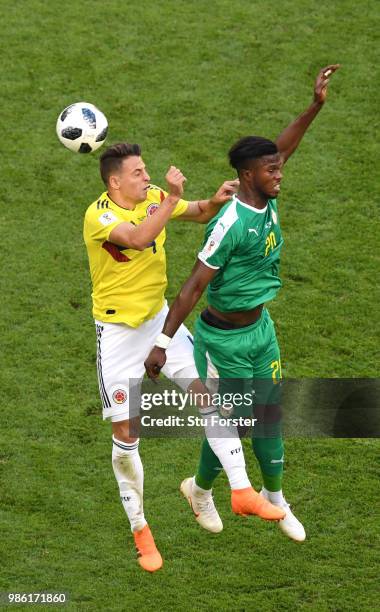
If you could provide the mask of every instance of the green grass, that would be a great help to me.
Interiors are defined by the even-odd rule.
[[[177,481],[188,474],[194,447],[191,441],[150,441],[142,446],[141,452],[146,470],[146,510],[166,563],[162,572],[152,576],[142,573],[133,559],[132,539],[115,496],[116,485],[110,477],[109,466],[104,460],[105,444],[95,416],[90,419],[86,437],[88,444],[83,444],[83,431],[61,424],[59,437],[53,440],[47,435],[35,433],[28,444],[28,455],[15,460],[15,452],[3,458],[8,474],[8,488],[3,500],[4,523],[13,526],[7,537],[9,547],[4,559],[8,583],[4,588],[33,589],[62,589],[71,592],[71,609],[132,609],[192,609],[210,610],[245,609],[286,610],[291,609],[322,610],[361,609],[370,610],[376,596],[377,582],[374,535],[377,528],[371,500],[376,497],[375,447],[365,441],[314,441],[305,457],[305,442],[294,440],[288,443],[289,494],[308,527],[308,542],[302,545],[293,544],[281,535],[276,525],[234,517],[230,511],[224,476],[216,486],[216,500],[224,521],[225,531],[215,537],[201,530],[192,518],[190,511],[178,494]],[[258,472],[251,455],[246,452],[254,481],[259,482]],[[368,464],[364,479],[362,469],[364,453]],[[171,509],[171,518],[168,522],[168,504]],[[88,440],[89,430],[96,431]],[[20,474],[25,485],[20,488]]]
[[[214,491],[226,530],[215,539],[199,529],[177,492],[179,480],[195,469],[199,440],[144,440],[140,446],[146,473],[146,512],[166,561],[163,571],[150,577],[139,570],[111,471],[109,428],[99,417],[89,279],[81,232],[84,211],[101,191],[97,157],[73,155],[59,144],[54,133],[58,112],[72,101],[87,100],[99,106],[110,120],[109,142],[124,140],[140,142],[153,182],[162,185],[167,165],[175,162],[187,175],[186,197],[193,198],[209,196],[225,178],[233,177],[225,153],[236,138],[252,132],[274,138],[309,102],[318,67],[338,61],[343,67],[332,79],[328,102],[286,168],[280,204],[285,245],[282,266],[284,287],[270,308],[277,327],[286,377],[375,377],[378,373],[378,306],[379,234],[376,130],[378,126],[378,4],[374,2],[290,0],[274,4],[236,0],[120,3],[2,0],[1,83],[2,268],[0,273],[2,358],[1,371],[1,555],[0,590],[65,590],[71,592],[73,610],[332,610],[374,610],[378,598],[374,556],[378,527],[374,517],[376,440],[288,440],[287,447],[286,492],[306,526],[310,538],[300,547],[282,537],[275,526],[232,517],[223,476]],[[168,300],[173,298],[191,268],[204,230],[199,226],[174,222],[170,225],[167,246],[169,273]],[[257,468],[248,448],[246,453],[255,484],[260,485]],[[201,304],[188,320],[191,329]]]

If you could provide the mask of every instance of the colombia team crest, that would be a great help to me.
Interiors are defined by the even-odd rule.
[[[158,208],[159,208],[158,204],[153,203],[149,205],[146,211],[146,213],[147,217],[148,217],[155,213]]]
[[[115,403],[120,404],[124,403],[127,399],[127,393],[124,389],[120,389],[120,388],[114,391],[112,395],[112,398]]]

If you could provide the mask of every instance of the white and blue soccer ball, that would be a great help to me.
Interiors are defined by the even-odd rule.
[[[60,114],[57,121],[56,128],[57,135],[62,144],[72,151],[82,153],[91,153],[100,147],[106,139],[108,128],[108,123],[106,117],[97,107],[92,104],[84,102],[78,102],[66,107]]]

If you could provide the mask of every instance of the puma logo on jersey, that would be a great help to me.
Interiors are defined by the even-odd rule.
[[[253,232],[257,235],[255,236],[258,236],[258,232],[257,232],[256,228],[249,228],[248,230],[249,232]]]

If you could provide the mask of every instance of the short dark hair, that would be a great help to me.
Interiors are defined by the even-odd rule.
[[[109,147],[100,157],[100,173],[103,181],[107,186],[109,177],[112,173],[120,170],[123,160],[131,156],[141,156],[141,148],[138,144],[118,143]]]
[[[248,169],[249,161],[268,155],[273,155],[278,153],[277,145],[272,141],[262,137],[256,136],[249,136],[242,138],[231,147],[228,153],[230,164],[238,172],[242,169]]]

